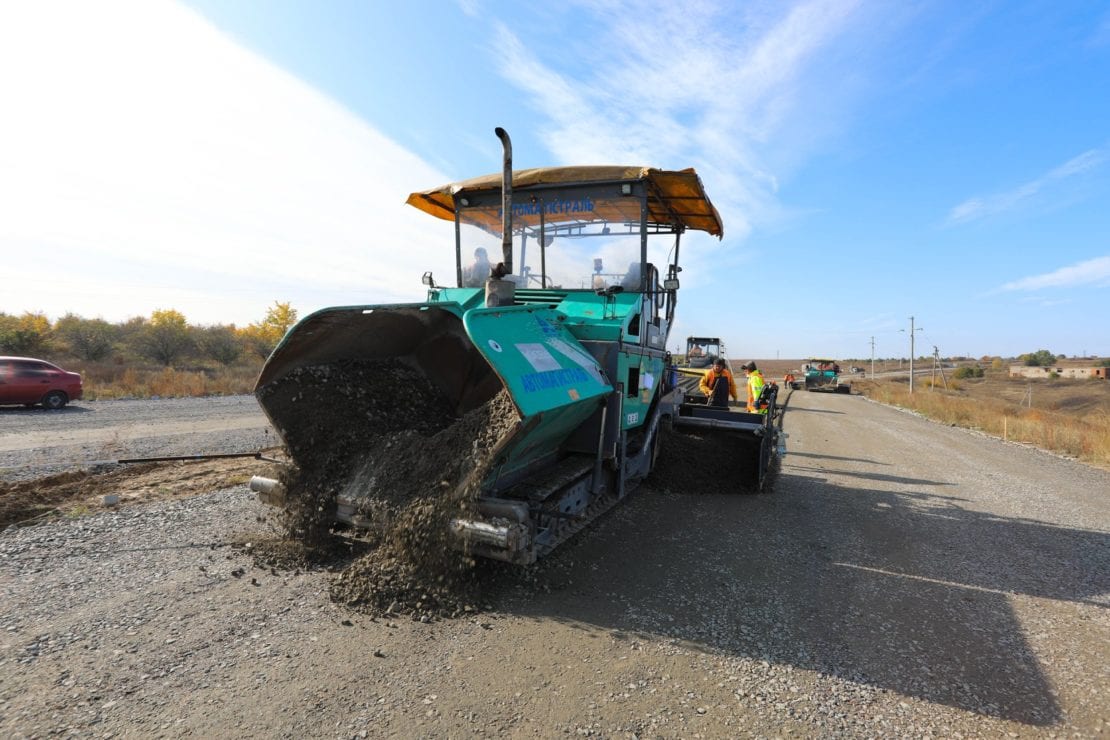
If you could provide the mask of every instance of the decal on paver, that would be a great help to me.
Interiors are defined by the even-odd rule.
[[[520,377],[525,392],[530,393],[553,388],[563,387],[577,383],[585,382],[589,379],[587,375],[581,368],[567,368],[544,372],[528,373]]]
[[[536,316],[536,321],[542,333],[547,337],[558,337],[560,333],[559,327],[555,324],[541,317]]]
[[[543,344],[537,343],[518,343],[514,345],[521,353],[537,373],[562,369],[559,363]]]
[[[574,347],[560,338],[555,337],[547,339],[547,344],[580,366],[598,383],[604,385],[608,384],[602,376],[597,367],[597,362],[593,357]]]

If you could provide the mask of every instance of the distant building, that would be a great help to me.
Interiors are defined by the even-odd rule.
[[[1063,365],[1045,366],[1010,365],[1009,377],[1042,378],[1047,378],[1054,373],[1061,378],[1076,379],[1089,379],[1093,378],[1108,379],[1110,375],[1110,368],[1103,367]]]

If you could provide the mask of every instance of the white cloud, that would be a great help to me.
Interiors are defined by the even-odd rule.
[[[534,108],[546,119],[540,130],[548,147],[562,163],[622,163],[676,167],[695,166],[723,216],[729,241],[747,236],[754,218],[772,222],[782,211],[775,198],[783,159],[794,157],[809,144],[795,141],[796,147],[780,141],[801,115],[807,117],[807,137],[814,138],[825,122],[806,113],[803,98],[813,72],[821,66],[821,51],[849,28],[858,3],[822,0],[798,3],[784,11],[779,3],[727,7],[711,2],[656,2],[631,9],[623,2],[581,2],[575,12],[593,14],[598,36],[588,38],[588,66],[594,72],[575,81],[556,70],[566,62],[562,58],[546,63],[504,24],[499,24],[497,46],[502,58],[501,73],[530,97]],[[778,161],[768,153],[773,150],[788,153]]]
[[[1091,259],[1072,265],[1060,268],[1051,272],[1024,278],[1004,284],[995,291],[1034,291],[1049,288],[1067,288],[1085,285],[1094,285],[1098,287],[1110,287],[1110,255]]]
[[[481,14],[482,6],[480,0],[456,0],[456,2],[461,11],[468,16],[473,17],[477,17]]]
[[[408,192],[442,183],[446,177],[304,83],[228,39],[199,16],[177,4],[152,0],[102,3],[19,3],[0,6],[0,204],[0,244],[5,276],[0,311],[42,310],[53,316],[69,311],[116,320],[172,306],[196,323],[245,322],[259,319],[273,300],[289,300],[303,312],[327,305],[422,299],[421,271],[453,272],[452,227],[403,205]]]
[[[534,28],[498,23],[492,51],[502,75],[519,90],[539,118],[538,135],[560,164],[612,163],[696,169],[723,218],[726,237],[721,244],[698,232],[683,237],[680,324],[672,330],[671,340],[683,332],[721,334],[734,350],[750,356],[807,340],[794,336],[784,345],[772,322],[729,322],[722,318],[720,299],[766,279],[771,257],[756,245],[742,247],[755,227],[774,229],[799,215],[779,202],[778,187],[848,123],[853,108],[881,70],[866,61],[879,56],[884,38],[898,22],[888,7],[849,0],[754,0],[744,3],[602,0],[573,0],[546,11],[574,28],[574,36],[555,34],[560,43],[547,45]]]
[[[1039,307],[1046,308],[1072,304],[1074,302],[1071,298],[1049,299],[1038,296],[1027,296],[1020,299],[1020,303],[1035,305]]]
[[[1107,149],[1092,149],[1081,154],[1054,168],[1041,177],[1021,185],[1009,191],[988,196],[975,196],[954,207],[949,213],[948,220],[950,224],[966,223],[978,219],[996,215],[1010,211],[1025,203],[1050,186],[1068,178],[1077,176],[1101,166],[1108,158]]]

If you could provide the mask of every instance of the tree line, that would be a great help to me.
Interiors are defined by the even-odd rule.
[[[190,325],[183,314],[173,309],[154,310],[150,317],[135,317],[122,322],[111,323],[99,318],[88,319],[70,313],[52,322],[42,313],[27,312],[18,316],[0,312],[0,354],[42,357],[67,357],[89,362],[144,359],[166,367],[173,367],[181,363],[213,362],[227,367],[241,361],[257,362],[266,358],[297,319],[297,311],[287,303],[275,301],[260,321],[240,328],[232,324]]]
[[[1048,350],[1042,349],[1033,352],[1020,355],[1018,359],[1026,366],[1034,366],[1049,367],[1055,365],[1059,361],[1068,359],[1066,355],[1058,355]],[[1088,358],[1093,360],[1093,364],[1104,367],[1110,367],[1110,359],[1104,358]]]

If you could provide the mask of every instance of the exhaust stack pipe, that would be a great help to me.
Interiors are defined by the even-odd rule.
[[[502,127],[496,127],[495,133],[503,145],[502,203],[503,222],[502,229],[502,245],[504,270],[503,274],[512,274],[512,268],[512,149],[510,137]]]
[[[490,278],[486,284],[486,307],[492,307],[513,305],[515,284],[504,278],[512,273],[512,150],[510,137],[502,127],[496,127],[495,132],[503,146],[502,203],[502,262],[495,267]]]

